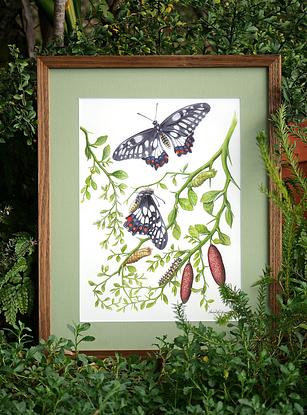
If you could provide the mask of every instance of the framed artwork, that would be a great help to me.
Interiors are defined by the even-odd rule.
[[[281,258],[281,227],[280,212],[268,202],[257,186],[266,182],[265,170],[257,152],[256,137],[258,131],[267,130],[272,149],[276,142],[268,118],[280,103],[280,56],[158,56],[38,57],[39,149],[39,306],[40,337],[45,338],[52,334],[68,337],[66,323],[89,322],[96,342],[89,344],[88,352],[105,355],[119,351],[126,353],[145,353],[152,349],[157,337],[166,334],[171,337],[177,334],[173,305],[183,302],[188,320],[213,325],[215,313],[226,310],[219,296],[219,286],[225,282],[242,289],[248,293],[253,302],[254,285],[266,264],[270,265],[274,276],[278,274]],[[270,306],[275,309],[277,284],[272,284]]]

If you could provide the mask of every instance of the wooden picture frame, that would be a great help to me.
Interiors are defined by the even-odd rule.
[[[56,102],[60,103],[56,90],[64,85],[59,79],[69,72],[74,79],[75,85],[81,84],[78,79],[84,73],[89,81],[88,94],[92,96],[96,94],[95,87],[90,82],[91,75],[104,74],[106,70],[110,72],[127,74],[129,84],[129,77],[131,73],[139,73],[138,79],[142,79],[142,72],[150,70],[153,77],[162,71],[175,70],[184,74],[188,71],[195,71],[195,76],[201,78],[207,69],[212,71],[223,79],[228,73],[235,78],[247,74],[249,80],[247,86],[252,88],[254,72],[259,70],[263,74],[264,86],[267,96],[266,102],[257,104],[265,108],[270,146],[271,152],[277,143],[269,117],[280,106],[281,94],[281,57],[276,55],[250,56],[231,56],[51,56],[37,57],[38,91],[38,118],[39,122],[38,131],[39,136],[38,147],[38,180],[39,242],[39,337],[46,339],[50,334],[63,335],[63,331],[53,332],[52,320],[55,313],[59,289],[53,292],[53,278],[59,278],[52,274],[52,252],[58,249],[53,238],[52,225],[54,204],[52,191],[52,175],[58,162],[53,159],[52,150],[54,137],[53,118],[53,107]],[[267,234],[268,248],[268,262],[276,282],[271,285],[269,304],[274,313],[277,309],[276,293],[278,289],[277,276],[280,269],[282,255],[281,240],[281,213],[274,204],[268,203],[267,213],[268,217]],[[125,344],[110,348],[105,348],[98,344],[90,353],[105,356],[119,350],[125,353],[136,353],[145,354],[151,347],[126,347]],[[62,289],[69,295],[69,284]],[[69,109],[65,108],[63,112],[64,120]],[[64,94],[69,94],[70,90],[60,92]],[[191,77],[188,75],[186,82],[190,82]],[[72,321],[63,321],[64,326]],[[115,96],[121,96],[120,92],[115,92]],[[259,169],[264,169],[263,165],[259,164]],[[268,183],[271,190],[274,184]],[[61,159],[58,165],[65,163]],[[76,154],[68,157],[77,157]],[[252,106],[252,101],[247,103]],[[164,334],[158,331],[158,335]],[[54,303],[52,308],[51,299]],[[264,262],[261,267],[265,266]]]

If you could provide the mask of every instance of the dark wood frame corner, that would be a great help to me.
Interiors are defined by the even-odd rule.
[[[232,68],[263,67],[268,69],[268,90],[269,114],[275,112],[281,103],[281,57],[277,55],[239,56],[234,55],[228,56],[194,56],[64,56],[45,56],[37,58],[38,90],[38,174],[38,215],[39,237],[39,337],[46,339],[50,334],[50,321],[51,317],[50,308],[50,170],[49,151],[50,145],[49,136],[49,69],[128,68]],[[275,205],[269,202],[269,263],[275,280],[271,287],[269,298],[270,306],[275,314],[278,310],[276,296],[278,292],[277,276],[281,267],[282,253],[282,226],[281,213]],[[274,133],[273,126],[269,124],[270,149],[272,153],[277,143]],[[274,185],[270,182],[269,186],[271,191]],[[142,351],[140,355],[146,355],[147,351]]]

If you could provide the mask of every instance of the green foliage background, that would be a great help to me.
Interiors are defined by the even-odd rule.
[[[86,55],[103,54],[107,55],[162,54],[282,54],[283,62],[283,99],[287,105],[288,117],[291,120],[306,117],[306,92],[305,87],[306,57],[304,53],[306,26],[306,10],[302,2],[296,1],[260,0],[234,1],[202,0],[166,1],[138,0],[110,2],[100,0],[90,3],[79,27],[67,33],[64,47],[58,47],[51,43],[47,46],[37,45],[37,54],[66,55]],[[0,70],[0,177],[1,211],[8,209],[9,214],[3,215],[0,224],[1,243],[3,247],[0,253],[0,279],[4,287],[8,282],[6,277],[7,271],[15,272],[11,261],[6,261],[5,248],[14,237],[18,244],[20,232],[30,240],[36,238],[36,217],[37,189],[36,162],[37,125],[36,102],[36,69],[35,60],[22,57],[17,48],[11,46],[11,61]],[[37,276],[33,249],[23,257],[28,264],[26,272],[18,271],[19,278],[30,278],[31,283],[27,283],[29,300],[35,291]],[[0,316],[9,323],[15,323],[12,312],[9,319],[6,310],[11,308],[10,297],[4,296],[0,306]],[[29,307],[15,299],[15,305],[20,312],[25,313]],[[19,281],[15,286],[14,279],[10,281],[12,294],[19,291]]]
[[[302,2],[289,0],[250,0],[245,1],[195,0],[172,1],[162,0],[139,0],[107,2],[106,0],[100,0],[89,3],[81,18],[79,27],[66,31],[65,46],[60,48],[53,43],[47,45],[37,44],[37,54],[68,55],[118,54],[122,55],[149,54],[281,54],[283,61],[283,99],[287,106],[287,117],[291,120],[306,117],[306,92],[305,88],[306,58],[304,51],[306,27],[306,10]],[[0,70],[0,192],[1,196],[0,207],[2,214],[0,225],[1,244],[0,257],[0,280],[3,287],[8,284],[7,271],[15,275],[14,261],[7,261],[5,252],[12,239],[19,243],[19,233],[30,241],[37,238],[37,176],[36,172],[37,156],[36,70],[35,60],[23,57],[15,46],[10,46],[11,61]],[[28,265],[26,271],[17,271],[20,279],[27,278],[28,298],[33,300],[37,278],[35,251],[33,248],[22,256]],[[9,297],[5,296],[0,305],[0,315],[9,323],[15,322],[15,316],[10,312],[10,319],[6,310],[11,308]],[[25,313],[29,307],[15,299],[15,305],[20,313]],[[12,292],[18,292],[20,282],[12,278],[10,282]],[[32,300],[26,304],[33,304]]]
[[[237,414],[278,415],[304,414],[305,404],[304,364],[306,360],[307,296],[306,267],[306,180],[299,167],[288,139],[289,133],[306,143],[306,132],[288,126],[286,122],[306,118],[306,57],[305,52],[306,8],[303,2],[292,0],[185,0],[181,1],[151,0],[90,1],[76,28],[68,25],[64,47],[37,43],[36,54],[66,55],[122,54],[281,54],[283,62],[282,100],[286,105],[273,117],[280,145],[273,158],[269,155],[267,139],[261,131],[257,138],[260,152],[268,173],[276,186],[274,192],[262,189],[282,210],[284,218],[283,263],[279,278],[280,294],[280,314],[274,317],[267,308],[267,288],[271,280],[269,270],[260,278],[257,309],[251,310],[246,294],[225,285],[220,288],[221,297],[231,312],[218,316],[219,323],[228,324],[225,335],[202,325],[196,326],[186,322],[182,305],[176,308],[177,324],[182,333],[171,342],[165,337],[159,338],[157,355],[144,360],[137,357],[125,358],[118,356],[102,360],[87,357],[78,351],[83,342],[92,340],[92,336],[85,334],[89,324],[69,325],[73,341],[52,336],[46,341],[34,342],[24,324],[15,320],[21,319],[36,330],[37,238],[37,148],[36,75],[35,60],[24,57],[15,46],[10,47],[10,60],[0,70],[0,327],[11,327],[5,334],[0,330],[0,414],[136,414],[202,414],[218,415]],[[293,175],[283,182],[280,178],[280,168],[276,160],[282,154]],[[294,189],[299,196],[300,202],[294,201]],[[36,0],[39,6],[49,1]],[[237,319],[235,326],[230,320]]]

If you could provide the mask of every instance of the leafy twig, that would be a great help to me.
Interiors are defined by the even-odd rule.
[[[220,230],[221,215],[225,215],[226,222],[231,228],[233,220],[233,214],[227,197],[228,187],[232,184],[238,187],[230,172],[229,165],[230,160],[229,149],[229,143],[237,124],[236,115],[234,117],[222,145],[209,161],[190,173],[186,173],[187,165],[179,172],[166,172],[161,179],[146,185],[137,187],[129,197],[143,188],[158,186],[168,190],[165,180],[172,178],[173,182],[179,174],[186,179],[179,189],[174,192],[174,203],[168,217],[167,229],[171,229],[175,239],[181,239],[181,230],[177,220],[178,210],[192,211],[197,203],[201,203],[205,211],[212,216],[211,222],[206,226],[202,224],[196,224],[189,227],[188,234],[184,238],[192,245],[186,249],[175,248],[173,244],[168,251],[155,255],[153,260],[147,260],[148,265],[147,271],[152,272],[180,256],[181,260],[171,279],[161,285],[153,286],[143,285],[147,278],[142,274],[138,274],[136,266],[126,265],[126,259],[138,251],[150,238],[140,238],[136,246],[126,253],[126,247],[119,252],[112,252],[112,256],[119,262],[117,269],[110,273],[108,266],[102,267],[102,271],[98,276],[103,278],[103,282],[91,282],[96,300],[96,306],[100,305],[102,308],[115,309],[123,312],[126,308],[141,309],[153,307],[159,299],[168,304],[168,299],[165,291],[167,286],[172,286],[172,291],[175,296],[179,285],[176,276],[183,265],[193,257],[194,263],[197,270],[197,279],[203,278],[202,288],[192,290],[205,294],[207,286],[205,275],[206,266],[202,257],[202,249],[209,241],[218,244],[230,245],[230,238]],[[223,188],[219,190],[212,190],[205,192],[200,199],[194,189],[201,186],[205,180],[214,178],[216,172],[213,168],[214,164],[220,158],[225,178],[225,182]],[[112,288],[108,291],[113,297],[104,295],[107,284],[114,280]],[[203,295],[200,304],[207,307],[211,300],[207,300]],[[215,213],[214,208],[219,198],[222,202]],[[195,180],[202,174],[201,180]]]
[[[120,194],[124,194],[127,186],[123,183],[119,183],[114,179],[124,180],[128,177],[127,173],[121,170],[110,172],[109,173],[108,168],[112,163],[110,156],[110,145],[106,144],[102,150],[102,155],[99,160],[94,150],[103,146],[107,141],[107,136],[101,136],[97,138],[95,142],[91,144],[89,140],[89,133],[85,128],[80,127],[85,136],[86,143],[85,148],[85,154],[88,160],[92,160],[92,166],[89,168],[90,172],[89,176],[85,180],[85,186],[81,189],[82,199],[82,203],[86,199],[90,200],[91,196],[90,190],[97,190],[97,185],[93,178],[94,175],[102,173],[106,181],[105,185],[101,187],[102,192],[100,198],[109,202],[109,206],[107,208],[100,211],[101,218],[95,222],[98,229],[106,230],[106,237],[101,243],[102,248],[108,249],[111,239],[115,239],[115,245],[119,243],[124,244],[124,235],[122,227],[122,214],[120,210],[120,205],[119,198]]]

